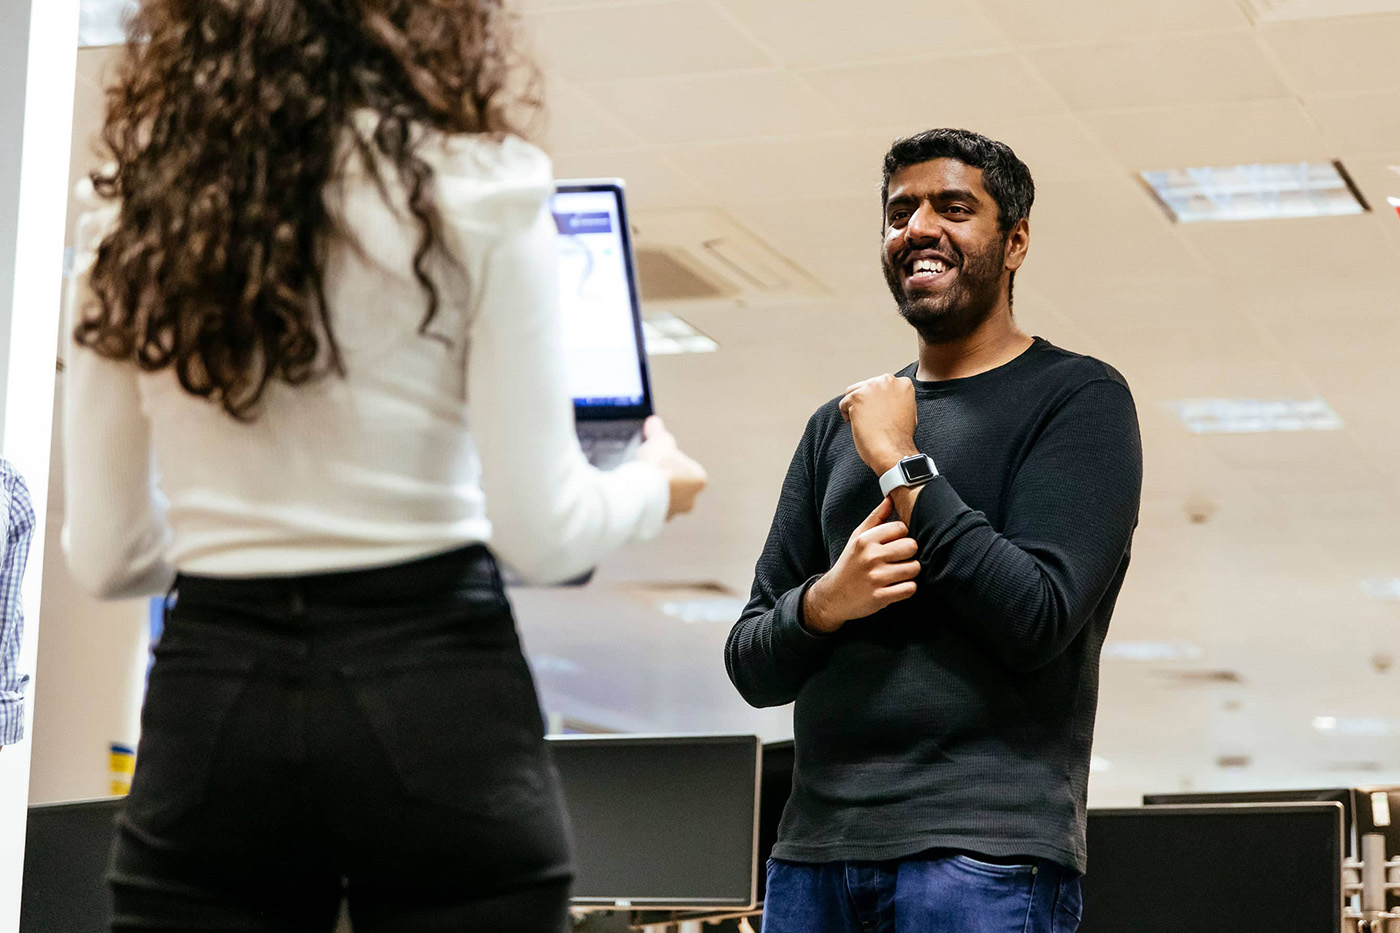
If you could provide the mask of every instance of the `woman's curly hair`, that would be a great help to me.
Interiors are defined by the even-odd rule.
[[[516,48],[512,17],[499,0],[143,0],[128,25],[127,51],[109,93],[102,141],[113,163],[91,177],[98,195],[120,202],[117,224],[99,246],[89,280],[95,297],[75,324],[75,340],[103,356],[134,363],[147,372],[172,367],[184,390],[215,402],[238,420],[252,419],[270,380],[297,385],[344,367],[330,324],[322,277],[328,239],[338,233],[321,197],[348,133],[372,168],[386,158],[408,186],[408,207],[420,229],[413,269],[426,294],[427,311],[419,331],[426,334],[440,301],[425,265],[437,242],[431,168],[416,152],[415,124],[453,133],[522,134],[538,111],[538,72]],[[363,107],[377,114],[377,129],[368,136],[352,130],[354,112]]]

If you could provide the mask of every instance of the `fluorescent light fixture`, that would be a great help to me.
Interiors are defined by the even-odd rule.
[[[737,621],[747,603],[743,598],[724,596],[722,597],[705,597],[692,599],[663,601],[657,605],[660,611],[685,623],[732,623]]]
[[[1313,726],[1317,731],[1341,736],[1378,738],[1392,736],[1396,730],[1396,722],[1380,717],[1338,717],[1330,716],[1318,716],[1313,719]]]
[[[1297,218],[1363,214],[1369,208],[1339,162],[1335,162],[1260,164],[1142,171],[1140,175],[1173,219],[1181,223]]]
[[[80,0],[78,47],[117,45],[125,42],[125,18],[137,8],[136,0]]]
[[[1109,660],[1147,662],[1156,662],[1200,659],[1204,654],[1197,645],[1182,641],[1115,641],[1104,644],[1102,651],[1102,659]]]
[[[1400,578],[1374,578],[1360,581],[1360,588],[1364,594],[1374,599],[1387,600],[1400,600]]]
[[[649,355],[670,355],[686,353],[698,353],[715,352],[719,347],[714,340],[700,333],[689,323],[671,314],[662,313],[644,320],[642,324],[646,350]]]
[[[1170,404],[1192,434],[1253,434],[1257,433],[1337,430],[1344,427],[1344,422],[1322,398],[1299,400],[1277,399],[1237,399],[1213,398],[1182,400]]]
[[[1097,756],[1091,756],[1089,767],[1090,773],[1101,773],[1106,772],[1112,769],[1112,762],[1104,758]]]

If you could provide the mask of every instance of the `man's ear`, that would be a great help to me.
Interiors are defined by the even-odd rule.
[[[1012,272],[1017,271],[1025,260],[1028,251],[1029,241],[1029,228],[1028,219],[1022,217],[1007,235],[1005,255],[1005,268]]]

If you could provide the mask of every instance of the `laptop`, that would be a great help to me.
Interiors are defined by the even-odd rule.
[[[579,441],[590,463],[600,469],[612,469],[629,459],[640,443],[642,425],[653,409],[641,319],[640,300],[624,195],[624,183],[619,179],[559,180],[550,205],[559,235],[557,242],[560,298],[568,383],[573,400]]]

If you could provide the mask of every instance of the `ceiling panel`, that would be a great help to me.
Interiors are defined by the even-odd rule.
[[[1059,43],[1079,43],[1175,32],[1244,27],[1249,22],[1238,5],[1218,0],[1177,0],[1167,3],[1102,2],[1098,0],[1058,0],[1050,4],[1043,0],[983,0],[982,7],[993,20],[1018,43],[1028,46]]]
[[[1286,88],[1248,30],[1190,35],[1168,34],[1114,42],[1028,49],[1025,53],[1052,85],[1061,91],[1074,108],[1086,110],[1117,109],[1136,107],[1228,102],[1286,96]]]
[[[655,144],[845,131],[851,123],[835,112],[823,97],[788,71],[767,70],[637,81],[619,81],[586,85],[588,92],[619,119]]]
[[[557,154],[554,161],[556,178],[573,178],[621,177],[626,181],[628,205],[638,208],[686,207],[712,203],[714,195],[688,175],[671,164],[662,156],[646,150],[598,150],[586,152]]]
[[[801,71],[803,78],[838,110],[862,127],[904,127],[975,126],[987,118],[1037,116],[1065,110],[1057,95],[1016,55],[1005,53],[927,58]]]
[[[878,205],[881,164],[894,134],[870,133],[697,144],[669,149],[669,155],[700,179],[723,193],[726,200],[757,200],[818,199],[871,197]]]
[[[1338,151],[1328,145],[1300,103],[1291,97],[1226,104],[1196,105],[1086,113],[1080,118],[1130,170],[1175,168],[1328,158]]]
[[[705,0],[666,0],[660,2],[580,9],[552,10],[525,16],[525,21],[544,67],[568,79],[583,80],[648,77],[764,67],[772,63],[767,55]]]
[[[911,56],[950,55],[1006,47],[1006,38],[970,0],[883,0],[877,10],[853,8],[847,0],[716,0],[761,43],[787,64],[806,65],[888,60]]]
[[[1302,94],[1383,90],[1400,90],[1400,68],[1396,64],[1400,49],[1400,14],[1375,16],[1356,16],[1309,20],[1265,27],[1260,30],[1261,37],[1274,51],[1293,89]]]
[[[548,81],[545,91],[546,109],[545,127],[541,145],[552,153],[633,147],[642,143],[641,138],[583,94],[562,80],[555,78]]]
[[[1360,153],[1364,154],[1400,151],[1400,115],[1400,102],[1400,91],[1306,98],[1306,106],[1332,144],[1335,152]],[[1400,59],[1400,47],[1395,54]],[[1395,69],[1400,70],[1400,60]]]
[[[1375,218],[1370,216],[1356,216],[1261,222],[1206,223],[1181,226],[1182,233],[1217,275],[1234,278],[1308,278],[1318,276],[1366,276],[1376,269],[1389,268],[1397,259],[1394,249],[1382,236]]]

